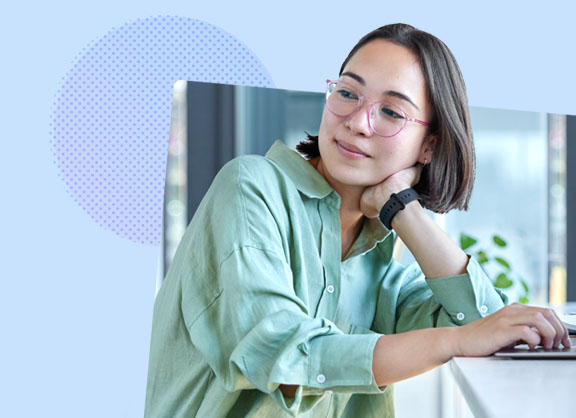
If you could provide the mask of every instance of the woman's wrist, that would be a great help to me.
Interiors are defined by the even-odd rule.
[[[401,224],[405,222],[409,222],[410,218],[416,216],[420,214],[425,214],[423,208],[417,199],[406,204],[404,209],[397,212],[395,216],[392,218],[391,223],[392,228],[397,232],[402,229]]]
[[[385,204],[389,201],[392,194],[400,192],[410,187],[397,183],[395,184],[382,184],[375,186],[367,187],[362,195],[360,205],[362,213],[369,218],[377,218]]]
[[[387,184],[383,189],[383,204],[386,204],[390,199],[392,195],[392,194],[396,194],[411,187],[411,185],[398,182],[390,184]]]
[[[420,200],[420,196],[411,188],[407,188],[397,193],[393,193],[388,201],[380,210],[379,217],[381,221],[388,230],[393,229],[392,222],[394,218],[406,209],[407,205],[412,204],[415,200]]]
[[[462,356],[463,354],[461,346],[461,343],[465,329],[461,326],[454,327],[444,327],[447,331],[447,345],[449,348],[450,358]]]

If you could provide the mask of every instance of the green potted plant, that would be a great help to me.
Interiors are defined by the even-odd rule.
[[[475,257],[478,262],[486,272],[495,272],[491,277],[494,287],[501,289],[510,289],[515,285],[520,287],[520,295],[517,301],[524,304],[529,303],[529,296],[530,290],[526,281],[512,270],[511,263],[501,255],[501,251],[508,246],[507,241],[500,236],[495,234],[491,236],[491,242],[489,246],[481,246],[477,239],[465,233],[460,233],[460,247]]]

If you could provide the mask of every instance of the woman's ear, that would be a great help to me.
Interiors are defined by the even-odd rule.
[[[436,135],[430,135],[424,139],[418,160],[418,162],[424,165],[428,164],[432,161],[437,139]]]

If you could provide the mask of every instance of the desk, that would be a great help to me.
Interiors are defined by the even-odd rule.
[[[508,418],[516,416],[523,417],[576,417],[576,360],[517,360],[492,357],[475,358],[455,357],[450,362],[450,369],[475,418]]]

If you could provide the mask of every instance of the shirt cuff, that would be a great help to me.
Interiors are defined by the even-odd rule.
[[[336,334],[312,340],[309,343],[311,355],[308,374],[308,383],[304,389],[305,394],[315,394],[327,391],[357,393],[381,393],[382,389],[377,386],[373,376],[372,367],[374,349],[377,341],[382,335],[374,333],[368,334]]]
[[[333,392],[356,393],[383,393],[389,388],[377,386],[373,376],[372,365],[374,347],[381,334],[372,333],[368,334],[346,334],[326,335],[303,344],[299,345],[299,349],[310,356],[305,386],[300,384],[293,398],[285,397],[279,387],[270,394],[276,400],[284,410],[290,413],[303,413],[309,411],[324,397]]]
[[[450,317],[454,324],[459,325],[463,325],[474,321],[495,312],[501,308],[506,304],[507,300],[506,296],[495,288],[478,263],[474,258],[469,256],[469,261],[467,267],[467,272],[464,274],[442,278],[428,279],[426,281],[433,293]]]

